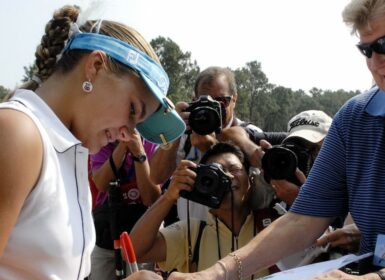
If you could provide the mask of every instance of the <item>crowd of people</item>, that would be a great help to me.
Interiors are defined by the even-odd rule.
[[[359,254],[372,253],[352,268],[334,270],[311,279],[357,279],[378,280],[385,279],[385,224],[381,215],[385,210],[383,183],[385,152],[384,104],[385,100],[385,0],[350,0],[342,13],[344,21],[359,38],[358,49],[364,55],[375,84],[372,88],[348,101],[333,118],[323,112],[309,108],[288,120],[287,132],[265,132],[253,124],[236,118],[238,92],[234,74],[227,68],[212,66],[202,71],[196,79],[192,99],[174,104],[167,97],[169,80],[150,44],[133,28],[114,21],[89,19],[81,22],[80,7],[67,5],[56,11],[46,26],[41,42],[36,51],[35,71],[32,78],[13,93],[0,107],[0,144],[5,147],[0,154],[0,279],[168,279],[172,280],[193,279],[256,279],[287,269],[339,257],[349,253]],[[129,233],[139,265],[139,272],[128,263],[123,266],[119,237],[122,232]]]

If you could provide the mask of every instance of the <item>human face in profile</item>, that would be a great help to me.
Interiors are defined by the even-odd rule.
[[[381,37],[385,36],[385,16],[382,16],[370,21],[368,27],[358,30],[359,35],[361,44],[368,44],[374,42]],[[366,59],[367,65],[372,75],[374,80],[379,87],[385,92],[385,54],[381,54],[373,51],[371,57]]]
[[[158,109],[160,103],[150,91],[142,79],[136,74],[132,72],[119,76],[106,70],[100,70],[93,84],[93,91],[89,94],[93,101],[89,105],[90,113],[84,118],[87,122],[83,120],[82,125],[78,125],[84,129],[78,132],[79,138],[87,148],[89,148],[91,154],[98,152],[100,148],[111,142],[115,142],[116,140],[127,141],[136,125],[146,119]]]
[[[217,163],[221,165],[226,174],[231,178],[231,187],[233,194],[234,202],[234,206],[236,210],[245,205],[247,198],[249,192],[250,186],[248,175],[246,171],[239,158],[235,154],[231,153],[225,153],[217,155],[211,157],[207,160],[207,164],[213,163]],[[231,194],[229,191],[225,196],[220,206],[220,210],[227,210],[231,211]]]

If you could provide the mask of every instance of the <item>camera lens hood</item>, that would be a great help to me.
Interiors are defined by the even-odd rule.
[[[281,146],[277,146],[271,148],[266,151],[262,159],[262,168],[267,177],[271,179],[286,180],[293,176],[297,167],[298,162],[297,157],[295,153],[289,149]]]

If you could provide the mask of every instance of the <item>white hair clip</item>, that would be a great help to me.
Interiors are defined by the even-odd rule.
[[[79,27],[80,27],[85,24],[88,20],[102,18],[105,13],[106,9],[108,8],[107,3],[107,1],[103,0],[93,0],[89,2],[89,4],[82,9],[80,14],[79,14],[76,22]]]
[[[79,25],[75,22],[76,23],[71,23],[68,35],[68,39],[64,41],[64,47],[62,51],[58,54],[56,56],[56,62],[58,62],[61,58],[63,54],[63,53],[66,49],[67,44],[70,40],[72,38],[77,34],[82,33],[80,29],[79,30]]]

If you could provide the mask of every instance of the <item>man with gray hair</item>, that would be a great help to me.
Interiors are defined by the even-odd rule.
[[[222,259],[208,269],[197,273],[188,275],[177,273],[172,274],[169,279],[241,279],[282,259],[313,244],[335,218],[350,212],[362,235],[360,253],[374,253],[374,257],[361,271],[362,276],[349,275],[339,270],[335,270],[312,279],[355,279],[376,280],[385,279],[384,259],[385,237],[385,182],[384,178],[385,170],[385,33],[385,0],[351,0],[343,12],[343,19],[359,37],[358,48],[365,57],[367,65],[376,84],[368,91],[353,98],[344,105],[335,116],[316,161],[307,179],[289,212],[274,222],[245,246]]]

